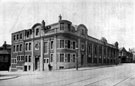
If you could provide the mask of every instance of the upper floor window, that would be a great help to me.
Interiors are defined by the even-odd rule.
[[[75,54],[73,54],[73,62],[75,62]]]
[[[31,55],[29,55],[28,63],[29,62],[31,62]]]
[[[84,50],[84,44],[81,44],[81,49]]]
[[[13,38],[14,42],[16,39],[16,35],[14,35]]]
[[[54,45],[53,41],[51,41],[51,49],[53,49],[53,45]]]
[[[36,31],[36,36],[39,35],[39,28],[37,28]]]
[[[13,52],[15,52],[15,44],[13,47]]]
[[[29,50],[31,50],[31,43],[29,43]]]
[[[70,48],[70,40],[68,40],[68,48]]]
[[[67,62],[70,62],[70,54],[68,54]]]
[[[47,53],[48,48],[47,50],[48,46],[47,48],[47,42],[44,42],[44,53]]]
[[[17,51],[19,51],[19,45],[17,45],[16,50]]]
[[[73,40],[73,49],[75,49],[75,42]]]
[[[25,45],[25,49],[27,52],[28,48],[28,43],[26,43]]]
[[[60,30],[64,30],[64,23],[61,23],[60,26]]]
[[[60,62],[64,62],[64,54],[60,54]]]
[[[69,23],[68,26],[68,30],[71,31],[71,28]]]
[[[29,61],[28,60],[27,56],[25,56],[25,62]]]
[[[30,34],[29,35],[29,31],[28,30],[26,34],[27,38],[28,38]]]
[[[17,33],[17,41],[19,39],[19,35]]]
[[[22,44],[20,44],[20,51],[22,51]]]
[[[50,61],[51,62],[53,62],[53,54],[49,55],[51,56]]]
[[[85,33],[84,34],[84,29],[82,29],[81,34],[84,35]]]
[[[60,40],[60,48],[64,48],[64,40]]]
[[[22,32],[20,35],[20,39],[22,39]]]
[[[95,54],[96,56],[97,54],[97,46],[96,44],[94,48]]]

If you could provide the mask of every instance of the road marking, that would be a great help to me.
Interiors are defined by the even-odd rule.
[[[101,81],[111,78],[112,77],[105,77],[107,78],[103,78],[99,80],[93,82],[86,85],[83,86],[88,86],[92,84],[94,84]]]
[[[132,77],[133,77],[134,74],[124,79],[113,85],[113,86],[117,86],[117,85],[122,83]]]

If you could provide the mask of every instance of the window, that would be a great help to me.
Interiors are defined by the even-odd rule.
[[[21,60],[24,60],[24,56],[21,56]]]
[[[68,30],[70,31],[71,30],[70,25],[69,23],[68,25]]]
[[[16,40],[16,36],[14,34],[13,38],[14,42]]]
[[[60,48],[64,48],[64,40],[60,40]]]
[[[73,49],[75,49],[75,42],[73,42]]]
[[[17,57],[17,61],[19,61],[20,57],[18,55]]]
[[[70,54],[68,54],[68,56],[67,61],[70,62]]]
[[[65,48],[68,48],[68,40],[65,40]]]
[[[48,48],[47,50],[48,46],[47,48],[47,42],[44,42],[44,53],[47,53]]]
[[[29,32],[28,30],[26,34],[27,38],[29,37]]]
[[[84,44],[82,44],[81,47],[82,50],[84,50]]]
[[[31,43],[29,43],[29,50],[31,50]]]
[[[75,54],[73,54],[73,62],[75,62]]]
[[[31,62],[31,56],[29,54],[29,61],[27,62]]]
[[[29,66],[29,71],[31,68],[31,66]]]
[[[60,62],[64,62],[64,54],[60,54]]]
[[[25,62],[29,61],[28,60],[26,55],[25,58]]]
[[[95,53],[93,54],[97,55],[97,46],[95,44],[95,49],[94,47]]]
[[[64,30],[64,23],[61,23],[60,26],[60,30]]]
[[[19,39],[19,35],[17,33],[17,41]]]
[[[15,52],[15,44],[13,47],[13,52]]]
[[[20,51],[22,51],[22,44],[20,44]]]
[[[26,43],[25,45],[25,49],[27,52],[28,48],[28,43]]]
[[[45,63],[49,63],[49,59],[46,59],[47,62]]]
[[[17,51],[19,51],[19,45],[17,45],[16,50]]]
[[[53,41],[51,41],[51,49],[53,49]]]
[[[81,34],[84,35],[84,29],[82,29]]]
[[[22,39],[22,32],[20,35],[20,39]]]
[[[51,62],[53,62],[53,54],[49,55],[51,56],[50,61]]]
[[[37,27],[36,32],[36,36],[39,35],[39,29]]]
[[[70,40],[68,40],[68,48],[70,48]]]

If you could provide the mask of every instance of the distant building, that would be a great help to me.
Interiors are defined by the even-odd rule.
[[[11,53],[11,45],[7,44],[6,43],[5,41],[3,45],[3,46],[0,47],[0,71],[3,70],[1,71],[5,70],[9,70],[10,65]]]
[[[77,66],[81,67],[93,65],[111,64],[115,64],[118,57],[119,52],[118,48],[118,44],[117,41],[114,45],[112,44],[107,43],[107,41],[104,37],[100,40],[92,37],[88,35],[88,31],[87,27],[83,24],[78,25],[74,26],[71,21],[66,20],[62,20],[62,16],[59,16],[59,21],[56,23],[48,25],[47,26],[43,20],[42,23],[37,23],[33,25],[30,29],[20,31],[13,33],[12,34],[12,50],[11,67],[11,71],[16,71],[20,70],[25,71],[44,71],[48,70],[48,64],[50,64],[54,70],[58,69],[69,68],[73,68]]]
[[[128,63],[133,62],[133,53],[130,51],[128,51],[123,47],[119,49],[119,58],[121,59],[121,63]]]

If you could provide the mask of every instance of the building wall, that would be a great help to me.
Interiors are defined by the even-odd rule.
[[[81,67],[92,65],[110,64],[114,64],[118,55],[118,46],[117,46],[110,44],[103,40],[99,40],[90,36],[88,36],[87,31],[87,29],[85,25],[81,24],[76,27],[72,26],[71,22],[66,20],[62,20],[57,23],[50,25],[44,26],[43,22],[42,24],[38,23],[36,24],[30,29],[12,33],[12,59],[15,59],[15,61],[11,61],[12,67],[11,65],[11,70],[14,71],[20,70],[25,71],[36,71],[36,70],[40,71],[44,71],[48,70],[48,64],[50,64],[53,68],[53,69],[74,68],[77,64],[80,68]],[[21,43],[22,45],[22,52],[14,50],[14,46],[20,45]],[[23,37],[16,40],[14,40],[14,35],[16,38],[18,34],[22,34]],[[22,56],[22,60],[17,60],[18,56]]]

